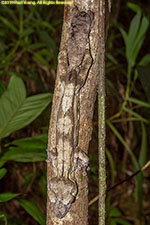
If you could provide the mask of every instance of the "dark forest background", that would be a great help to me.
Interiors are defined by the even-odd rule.
[[[63,18],[63,6],[53,5],[40,5],[33,6],[29,5],[0,5],[0,225],[35,225],[39,224],[45,225],[46,205],[46,158],[47,136],[51,107],[51,103],[55,82],[57,63],[57,56],[59,48]],[[136,0],[130,1],[122,0],[114,0],[112,4],[112,9],[106,43],[106,113],[107,135],[106,145],[107,169],[107,185],[108,189],[114,185],[126,179],[145,165],[150,159],[150,76],[150,30],[149,26],[150,16],[150,1]],[[107,225],[150,225],[150,167],[107,193],[106,206],[106,215]],[[97,113],[97,104],[95,110],[93,122],[93,136],[89,150],[90,161],[89,184],[89,200],[93,199],[98,193],[98,159],[97,128],[98,124]],[[98,206],[96,201],[89,208],[89,225],[98,225]]]

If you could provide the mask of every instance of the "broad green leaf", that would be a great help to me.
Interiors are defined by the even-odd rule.
[[[7,90],[4,93],[0,99],[0,119],[1,117],[0,124],[0,137],[3,138],[7,136],[13,132],[22,128],[28,125],[29,124],[41,114],[44,109],[45,109],[52,99],[52,95],[48,93],[39,94],[37,95],[26,98],[26,94],[25,87],[22,81],[19,77],[13,76],[12,76],[9,83]]]
[[[46,160],[46,156],[47,140],[48,136],[47,133],[38,136],[16,140],[10,143],[11,145],[11,146],[8,151],[3,154],[0,159],[0,167],[4,165],[7,161],[12,160],[19,162],[34,162]]]
[[[35,219],[40,225],[44,225],[46,224],[46,220],[45,216],[36,205],[32,202],[22,199],[18,199],[19,204]]]
[[[12,76],[9,82],[7,90],[4,93],[1,97],[0,100],[0,119],[0,137],[4,137],[7,130],[7,128],[11,120],[13,120],[16,115],[16,113],[20,106],[24,103],[26,95],[26,92],[25,87],[22,80],[18,77],[16,76]]]
[[[19,162],[33,162],[42,161],[46,159],[46,154],[45,149],[33,149],[27,148],[29,149],[22,148],[18,148],[20,149],[13,147],[12,147],[1,157],[1,161],[5,161],[12,160]]]
[[[142,10],[138,5],[131,2],[127,2],[127,6],[135,12],[137,13],[142,11]]]
[[[7,192],[9,193],[4,193],[0,194],[0,204],[2,202],[6,202],[18,196],[20,194],[12,193],[11,193]]]
[[[5,175],[7,171],[5,168],[1,168],[3,169],[0,169],[0,179],[2,179]]]
[[[127,44],[128,43],[127,47],[127,51],[128,59],[130,59],[130,55],[131,57],[130,53],[132,54],[133,45],[135,41],[140,25],[141,13],[137,13],[132,20],[130,24],[128,36],[128,40]]]
[[[36,148],[38,149],[26,148],[10,147],[8,151],[1,157],[0,162],[0,166],[4,165],[4,163],[8,162],[6,161],[13,160],[19,162],[35,162],[42,161],[46,160],[46,150],[44,149]]]
[[[43,133],[43,134],[37,136],[26,138],[19,139],[14,141],[9,144],[13,145],[18,146],[18,148],[22,147],[25,148],[29,148],[27,147],[34,149],[40,148],[38,149],[44,148],[46,149],[48,137],[48,134],[47,133]]]

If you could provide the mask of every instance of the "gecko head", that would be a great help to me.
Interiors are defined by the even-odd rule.
[[[57,200],[53,205],[53,210],[55,214],[56,217],[60,219],[66,216],[66,215],[69,211],[71,207],[72,202],[71,204],[71,202],[66,205],[59,199],[57,199]]]
[[[53,210],[57,218],[63,218],[69,211],[72,205],[72,204],[75,200],[77,193],[77,184],[74,182],[70,180],[63,177],[59,178],[55,177],[56,178],[52,178],[49,183],[49,198],[51,202]]]

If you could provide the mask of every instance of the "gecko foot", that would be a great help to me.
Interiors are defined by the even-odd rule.
[[[74,164],[75,170],[77,167],[77,169],[82,171],[82,175],[85,176],[87,175],[87,171],[89,170],[89,159],[87,155],[84,151],[79,148],[81,147],[76,147],[74,157]]]

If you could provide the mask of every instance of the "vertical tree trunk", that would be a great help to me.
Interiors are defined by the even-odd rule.
[[[47,172],[48,194],[49,197],[47,203],[47,225],[59,224],[68,225],[88,225],[88,194],[87,177],[82,175],[81,171],[76,170],[77,164],[73,166],[75,158],[75,151],[78,147],[87,154],[92,132],[92,120],[95,100],[98,87],[98,83],[104,79],[104,44],[103,40],[104,34],[104,7],[103,0],[74,0],[73,5],[66,5],[64,11],[64,19],[58,64],[56,81],[50,122],[48,142],[48,159]],[[65,203],[66,193],[69,189],[68,185],[71,184],[70,180],[75,180],[78,191],[77,195],[73,190],[70,194],[75,195],[75,202],[70,201],[66,207]],[[84,171],[83,163],[86,163],[86,156],[81,155],[78,159],[77,163],[81,162],[81,166]],[[105,91],[100,87],[101,91],[100,93],[100,97],[104,108],[104,99],[101,95]],[[65,141],[71,144],[72,148],[72,151],[68,149]],[[68,184],[65,179],[67,171],[69,173]],[[66,122],[68,117],[72,124],[72,126]],[[75,178],[71,177],[75,170]],[[63,170],[63,174],[62,177],[60,176],[61,170]],[[68,161],[72,156],[74,160]],[[62,213],[62,211],[66,209],[66,213]],[[102,78],[98,79],[99,73]],[[63,127],[63,133],[62,135],[61,127]],[[62,202],[62,209],[59,208]],[[103,125],[103,132],[103,135],[105,131]],[[101,166],[106,165],[101,162]],[[59,192],[54,194],[59,188]],[[69,106],[69,102],[71,102],[71,107]],[[69,128],[71,132],[66,131]],[[72,136],[73,142],[70,141]],[[87,19],[87,23],[83,22]],[[71,34],[75,31],[75,35]],[[65,111],[68,107],[69,111]],[[59,122],[63,119],[63,123]],[[68,132],[66,136],[64,132]],[[100,71],[101,65],[102,62],[102,68]],[[100,117],[104,115],[101,113]],[[57,201],[59,197],[61,200]],[[103,148],[104,148],[104,144],[102,143]],[[76,82],[74,80],[76,76]],[[64,104],[66,105],[64,110]],[[63,208],[65,204],[65,209]]]

